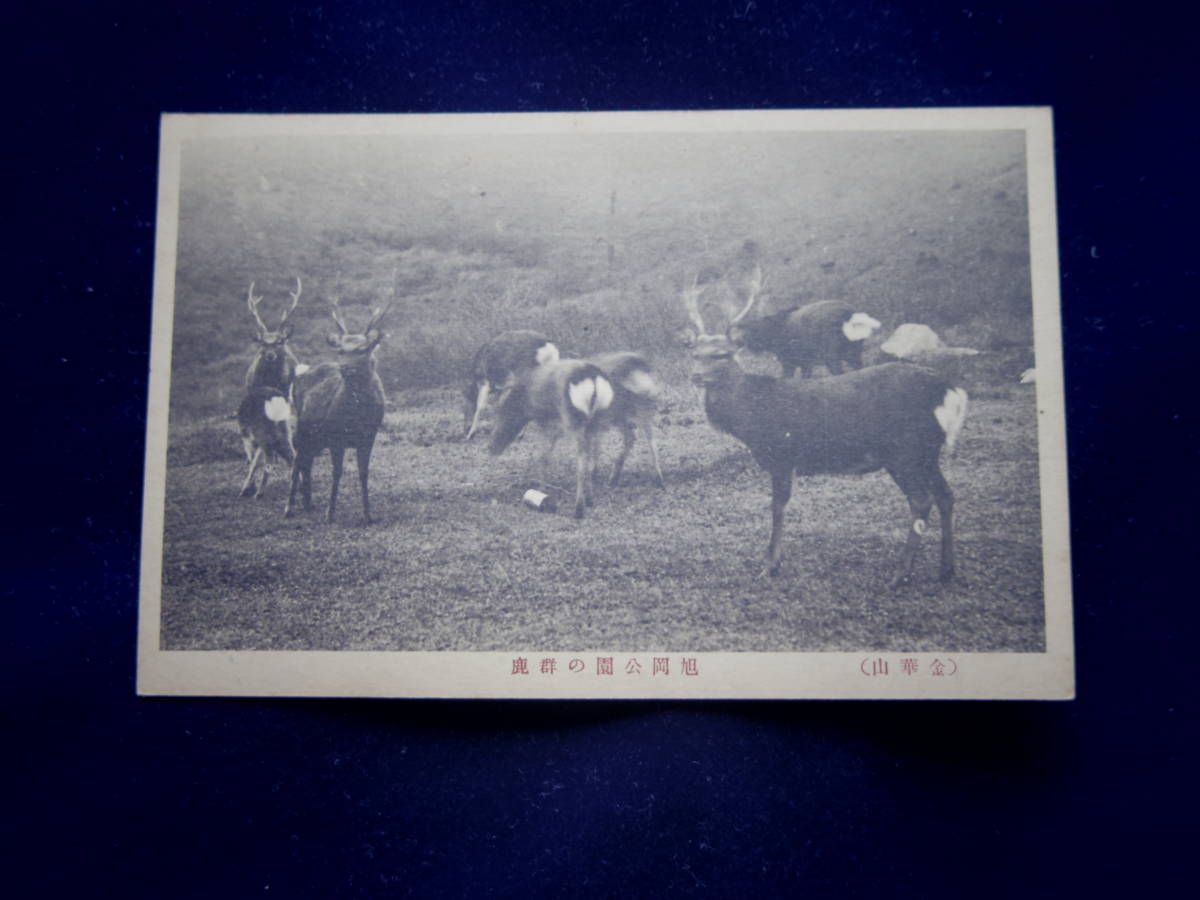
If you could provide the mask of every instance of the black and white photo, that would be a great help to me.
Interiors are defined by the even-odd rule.
[[[1070,698],[1074,689],[1051,116],[1045,108],[412,116],[164,116],[143,547],[139,685],[141,693],[477,697],[719,697]]]

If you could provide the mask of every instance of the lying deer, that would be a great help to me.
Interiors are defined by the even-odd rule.
[[[693,340],[693,380],[703,386],[706,413],[711,425],[743,441],[772,481],[772,527],[762,574],[774,576],[780,572],[783,517],[795,475],[830,474],[863,474],[885,468],[909,501],[912,520],[893,587],[910,579],[918,546],[934,504],[939,508],[941,528],[941,579],[948,582],[954,575],[953,530],[953,494],[940,471],[939,456],[943,446],[952,452],[966,416],[967,394],[929,370],[906,363],[891,363],[833,377],[798,382],[746,374],[734,359],[737,348],[727,335],[708,334],[698,308],[699,289],[694,282],[682,295],[696,333]],[[746,308],[752,307],[762,283],[761,270],[756,268]]]
[[[575,518],[584,518],[585,507],[593,504],[593,484],[600,435],[609,427],[620,427],[625,440],[610,482],[617,484],[638,428],[642,428],[653,456],[659,485],[664,485],[652,428],[658,387],[650,373],[649,363],[634,353],[611,353],[588,360],[555,360],[525,371],[508,390],[500,404],[497,424],[489,449],[493,456],[503,452],[531,420],[540,426],[547,439],[542,466],[547,467],[558,440],[567,433],[575,438],[576,470]]]
[[[328,447],[331,456],[332,478],[327,516],[329,522],[333,522],[346,449],[352,448],[356,451],[364,518],[367,523],[371,522],[368,488],[369,463],[375,439],[383,420],[385,399],[383,386],[375,368],[373,352],[385,335],[377,328],[392,304],[374,310],[362,332],[352,332],[345,322],[336,297],[332,301],[332,317],[340,332],[328,334],[328,343],[338,352],[338,361],[319,365],[297,376],[292,385],[289,431],[295,455],[291,473],[291,489],[284,515],[291,516],[298,487],[302,487],[304,509],[312,510],[311,473],[315,457]]]
[[[301,279],[297,276],[297,291],[291,292],[292,302],[283,314],[278,327],[271,331],[263,321],[258,309],[263,297],[254,295],[254,281],[250,284],[247,302],[257,326],[253,339],[258,349],[245,377],[246,392],[239,406],[237,417],[249,468],[240,493],[244,497],[263,497],[273,461],[279,459],[290,465],[294,457],[286,429],[291,407],[286,396],[299,365],[287,342],[292,332],[290,318],[298,304],[302,289]],[[256,485],[254,479],[261,466],[261,481]]]
[[[776,356],[781,365],[784,378],[791,378],[799,367],[802,378],[809,378],[816,364],[823,363],[831,375],[843,374],[843,361],[856,369],[862,368],[862,353],[865,342],[881,325],[880,321],[839,301],[821,301],[800,307],[792,307],[768,316],[746,320],[754,305],[753,299],[729,323],[727,334],[733,345],[757,352],[769,352]]]
[[[470,440],[479,426],[479,421],[492,393],[501,394],[525,371],[541,364],[559,359],[559,350],[546,336],[535,331],[517,330],[503,333],[480,347],[472,360],[464,389],[465,404],[464,411],[465,440]]]

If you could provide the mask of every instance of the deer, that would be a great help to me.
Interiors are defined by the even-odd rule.
[[[516,330],[503,333],[482,345],[473,357],[464,386],[464,440],[469,441],[477,431],[482,414],[492,393],[499,396],[525,371],[536,366],[559,359],[559,350],[544,334],[528,330]]]
[[[941,530],[940,580],[947,583],[955,577],[953,530],[954,496],[941,471],[939,458],[943,448],[952,453],[966,417],[968,394],[929,369],[898,361],[819,379],[797,381],[745,374],[735,358],[738,348],[728,334],[709,334],[697,305],[701,290],[695,282],[681,294],[695,333],[691,339],[694,381],[702,388],[707,419],[717,430],[731,434],[747,446],[757,464],[771,476],[771,533],[760,577],[780,574],[784,514],[796,476],[823,474],[864,474],[884,468],[908,500],[911,521],[892,588],[910,581],[919,544],[934,505],[938,507]],[[744,312],[753,306],[762,285],[761,267],[755,267]]]
[[[862,369],[862,352],[865,341],[881,326],[880,322],[866,313],[854,311],[849,305],[836,301],[819,301],[808,305],[790,308],[752,320],[746,319],[755,304],[751,302],[728,323],[727,334],[733,345],[755,352],[771,353],[779,359],[784,379],[791,379],[799,367],[802,378],[809,378],[817,363],[823,363],[832,376],[844,373],[843,361],[856,369]]]
[[[294,453],[291,472],[291,489],[283,515],[291,517],[298,489],[302,491],[304,510],[312,510],[311,472],[314,460],[325,448],[330,450],[332,474],[327,520],[333,523],[345,451],[352,447],[356,452],[364,519],[367,524],[372,523],[368,489],[368,471],[373,446],[384,416],[385,396],[382,382],[375,368],[374,351],[385,336],[378,328],[395,299],[395,286],[387,306],[374,308],[366,325],[360,332],[352,331],[344,319],[337,295],[331,299],[331,316],[340,331],[327,334],[328,344],[338,353],[338,361],[323,363],[297,376],[292,385],[289,433]]]
[[[261,317],[259,307],[263,297],[254,295],[254,281],[250,283],[247,299],[248,307],[258,326],[252,339],[258,348],[245,376],[246,390],[237,413],[237,419],[249,467],[240,492],[241,497],[264,498],[273,460],[281,460],[290,465],[294,459],[287,431],[290,408],[287,394],[296,372],[305,368],[299,364],[287,343],[291,335],[290,317],[297,307],[302,290],[301,280],[298,275],[296,290],[291,293],[292,303],[283,313],[278,327],[274,331],[268,328]],[[261,469],[261,480],[256,485],[256,474]]]
[[[256,333],[251,339],[259,348],[245,376],[245,385],[247,389],[260,386],[270,386],[286,392],[300,364],[287,343],[292,334],[291,316],[297,307],[302,291],[302,280],[297,276],[296,292],[289,292],[292,299],[290,306],[285,310],[276,329],[267,328],[258,309],[264,297],[254,295],[254,281],[250,283],[247,300],[248,307],[256,322]]]
[[[614,464],[610,485],[615,486],[619,484],[625,462],[636,440],[636,433],[640,430],[643,434],[651,454],[658,486],[666,488],[653,428],[653,419],[657,409],[661,389],[654,377],[650,363],[641,354],[625,351],[597,354],[584,360],[596,366],[607,375],[615,390],[614,402],[607,413],[606,423],[621,429],[623,441],[622,448]]]
[[[664,485],[651,423],[658,391],[647,361],[635,353],[611,353],[585,360],[563,359],[547,362],[522,372],[505,393],[499,405],[498,422],[488,449],[493,456],[502,453],[531,421],[538,423],[546,438],[542,464],[547,468],[555,445],[566,434],[575,439],[576,477],[575,518],[584,519],[585,507],[593,505],[593,483],[600,436],[607,428],[620,427],[625,441],[609,483],[617,485],[637,430],[642,428],[652,452],[659,485]]]

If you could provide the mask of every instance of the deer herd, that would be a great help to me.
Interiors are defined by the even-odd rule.
[[[966,415],[967,393],[932,370],[906,361],[862,367],[862,346],[882,323],[841,303],[824,301],[750,319],[765,282],[760,268],[755,268],[744,307],[719,330],[710,331],[701,312],[699,278],[680,293],[692,327],[685,342],[692,354],[692,381],[702,389],[708,423],[742,442],[771,480],[771,526],[763,575],[779,574],[784,514],[796,475],[888,473],[906,498],[912,516],[893,587],[911,578],[920,539],[936,504],[941,525],[941,581],[954,578],[953,494],[940,469],[941,450],[953,451]],[[338,330],[326,338],[337,359],[310,367],[299,363],[288,344],[302,288],[300,278],[276,329],[266,326],[251,282],[247,303],[255,320],[257,352],[246,376],[246,389],[237,417],[249,465],[241,495],[263,497],[272,460],[290,465],[290,490],[283,515],[292,516],[299,490],[304,510],[312,509],[311,471],[315,458],[328,448],[333,468],[326,518],[333,522],[346,449],[355,450],[364,520],[371,521],[367,476],[373,447],[384,418],[385,394],[373,354],[385,336],[381,326],[392,304],[373,309],[360,331],[350,327],[336,295],[331,299],[331,316]],[[560,358],[559,348],[540,332],[521,330],[502,333],[479,348],[464,379],[464,440],[474,437],[491,397],[498,406],[488,452],[500,455],[533,421],[545,437],[543,467],[562,438],[570,440],[576,465],[574,516],[582,520],[594,497],[593,483],[602,433],[618,429],[624,439],[609,481],[616,485],[639,431],[649,449],[659,487],[665,486],[653,427],[662,388],[645,356],[632,352],[612,352],[579,359]],[[784,377],[747,374],[736,359],[741,350],[775,354]],[[818,363],[828,368],[829,377],[810,378]]]

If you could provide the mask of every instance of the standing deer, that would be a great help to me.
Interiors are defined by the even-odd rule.
[[[287,422],[290,412],[287,394],[299,365],[287,344],[291,334],[290,316],[296,308],[302,291],[301,279],[297,276],[297,290],[291,293],[292,302],[283,314],[277,329],[268,329],[258,311],[263,297],[254,295],[254,281],[250,283],[247,302],[258,328],[252,339],[259,348],[245,376],[246,392],[239,406],[237,417],[249,468],[240,493],[242,497],[264,497],[272,461],[279,459],[290,465],[294,457],[287,432]],[[261,466],[261,482],[255,485],[255,476]]]
[[[784,511],[795,475],[830,474],[863,474],[885,468],[907,498],[912,519],[893,588],[910,579],[918,546],[934,504],[938,507],[941,525],[941,580],[949,581],[954,575],[952,510],[954,497],[940,470],[939,457],[943,445],[952,453],[966,414],[967,394],[931,371],[908,363],[891,363],[828,378],[798,382],[745,374],[734,357],[738,349],[727,335],[708,334],[698,308],[699,289],[695,283],[682,295],[696,333],[693,345],[693,380],[703,387],[706,413],[711,425],[740,439],[772,480],[772,527],[762,575],[779,574]],[[755,269],[746,309],[752,307],[762,283],[761,269]]]
[[[572,434],[576,443],[576,483],[575,518],[584,518],[585,507],[593,504],[593,478],[599,434],[606,426],[605,412],[613,404],[615,392],[612,383],[598,367],[580,360],[555,360],[525,371],[510,387],[500,403],[497,424],[488,449],[493,456],[502,453],[531,420],[537,422],[548,439],[542,463],[548,465],[550,454],[558,439],[565,433]]]
[[[383,420],[385,399],[383,386],[375,368],[373,352],[385,335],[377,328],[395,299],[395,290],[387,307],[375,309],[362,332],[352,332],[342,316],[337,297],[333,298],[331,315],[340,332],[328,334],[328,343],[340,354],[337,362],[321,364],[297,376],[292,386],[292,407],[289,430],[295,455],[291,473],[291,489],[284,515],[291,516],[298,487],[302,485],[304,509],[312,509],[311,471],[315,457],[328,447],[331,456],[332,478],[327,516],[330,523],[334,518],[345,450],[352,447],[356,452],[365,522],[371,523],[368,488],[368,468],[375,438]]]
[[[286,392],[291,383],[299,363],[287,343],[292,334],[291,316],[298,304],[302,289],[301,279],[297,276],[297,291],[289,292],[292,299],[291,305],[283,313],[278,328],[270,330],[262,320],[259,309],[263,297],[254,295],[254,281],[250,283],[247,301],[249,309],[255,319],[257,329],[252,341],[258,345],[258,351],[247,372],[245,382],[247,389],[259,386],[272,386]]]
[[[641,429],[650,450],[659,487],[665,487],[653,427],[653,418],[657,410],[660,388],[653,376],[650,364],[643,356],[630,352],[610,352],[589,357],[586,361],[600,368],[609,378],[614,387],[614,401],[607,414],[607,422],[622,430],[623,444],[609,483],[614,486],[619,482],[627,456],[635,442],[637,430]]]
[[[726,335],[734,345],[756,352],[768,352],[776,356],[781,364],[784,378],[789,380],[799,367],[802,378],[808,378],[816,364],[823,363],[832,375],[843,374],[843,361],[858,369],[862,369],[862,352],[865,341],[881,326],[880,322],[864,312],[856,312],[846,304],[835,301],[821,301],[800,307],[792,307],[764,317],[745,321],[754,305],[754,299],[729,322]]]
[[[514,382],[500,402],[497,425],[489,449],[493,456],[503,452],[530,421],[538,423],[547,439],[541,464],[548,468],[552,451],[563,434],[571,434],[576,440],[576,518],[583,518],[585,507],[593,504],[593,483],[600,436],[606,428],[621,427],[624,443],[609,483],[617,485],[638,428],[643,430],[652,454],[659,485],[664,485],[652,428],[652,419],[659,391],[647,361],[636,353],[605,353],[587,360],[555,360],[525,371]]]
[[[522,372],[541,364],[559,359],[559,349],[544,335],[530,330],[516,330],[503,333],[481,346],[473,358],[464,387],[464,418],[465,440],[470,440],[478,427],[481,416],[492,392],[499,394],[510,386]]]

